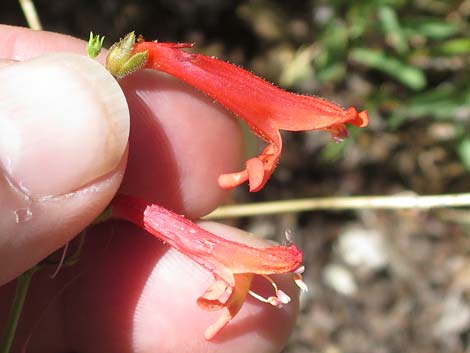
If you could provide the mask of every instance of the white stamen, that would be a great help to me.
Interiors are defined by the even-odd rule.
[[[277,295],[278,298],[282,304],[288,304],[291,300],[291,299],[286,293],[281,290],[278,290]]]
[[[305,266],[301,265],[303,266],[301,266],[294,271],[293,273],[298,274],[300,275],[301,273],[302,275],[305,270]]]
[[[292,244],[293,244],[294,240],[294,236],[292,230],[290,229],[286,229],[284,233],[287,245],[288,246]]]
[[[262,302],[268,303],[279,308],[281,308],[284,304],[288,304],[291,300],[291,299],[286,293],[279,289],[278,289],[277,285],[269,276],[263,275],[262,275],[266,280],[270,282],[273,287],[275,291],[276,296],[271,296],[267,298],[264,297],[250,290],[249,291],[248,293],[255,298],[261,301]]]
[[[269,298],[267,299],[256,293],[251,290],[249,290],[249,294],[255,298],[262,302],[269,303]]]
[[[268,298],[268,303],[278,308],[282,308],[282,306],[283,306],[278,297],[276,297],[272,296]]]
[[[303,291],[308,292],[308,288],[304,281],[303,283],[302,276],[299,274],[294,274],[294,281],[299,288]]]

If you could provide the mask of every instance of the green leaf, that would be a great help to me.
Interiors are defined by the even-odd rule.
[[[420,35],[432,39],[444,39],[449,37],[455,34],[459,31],[459,26],[455,23],[450,22],[439,18],[414,18],[411,20],[403,24],[406,32],[409,36],[416,35]]]
[[[345,65],[341,62],[334,62],[329,64],[328,64],[319,70],[318,71],[316,77],[320,82],[326,82],[339,81],[345,77],[346,73],[346,69]]]
[[[325,29],[323,33],[321,38],[321,42],[326,49],[330,52],[334,54],[338,54],[342,53],[346,50],[348,41],[348,30],[345,24],[341,20],[337,20],[330,23]]]
[[[386,35],[386,39],[388,44],[394,48],[397,52],[402,53],[406,52],[409,48],[406,38],[403,32],[396,13],[394,9],[389,6],[383,6],[378,9],[379,20],[384,31]]]
[[[283,67],[279,80],[280,84],[285,87],[290,87],[301,83],[306,80],[310,78],[314,75],[312,63],[315,52],[313,46],[309,46],[301,48],[295,53],[294,58]]]
[[[426,78],[424,74],[421,70],[406,63],[394,57],[389,56],[380,51],[363,48],[356,48],[351,51],[350,56],[352,60],[364,65],[384,72],[411,89],[416,90],[422,90],[426,85]]]
[[[463,138],[458,145],[457,150],[459,156],[466,170],[470,171],[470,136],[466,136],[468,137]]]
[[[437,52],[444,55],[461,55],[470,54],[470,38],[455,38],[457,39],[452,39],[445,42],[436,48]]]
[[[389,127],[396,128],[409,118],[423,118],[428,117],[440,120],[458,119],[459,111],[466,109],[470,109],[470,92],[468,88],[464,88],[449,84],[443,85],[434,89],[415,96],[403,103],[401,107],[395,110],[389,120]]]

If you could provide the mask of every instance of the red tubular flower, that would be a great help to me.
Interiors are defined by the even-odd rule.
[[[273,172],[278,162],[282,148],[282,142],[279,130],[299,131],[306,130],[326,130],[332,133],[333,137],[339,140],[347,136],[346,123],[362,127],[368,126],[368,115],[366,111],[358,112],[353,106],[345,110],[336,104],[317,97],[294,94],[283,90],[239,67],[212,57],[187,52],[181,49],[192,47],[192,44],[180,43],[139,42],[134,46],[133,53],[147,53],[147,60],[144,67],[163,71],[182,80],[204,92],[246,121],[254,132],[269,143],[259,156],[249,159],[246,163],[246,169],[236,173],[224,174],[219,177],[219,185],[223,188],[229,189],[249,181],[250,191],[259,191],[265,184]]]
[[[206,339],[210,340],[224,327],[228,324],[240,309],[248,293],[262,301],[278,307],[288,303],[290,299],[283,291],[279,289],[273,280],[268,276],[272,274],[293,273],[293,279],[302,289],[307,290],[301,278],[303,255],[295,245],[285,246],[274,246],[262,249],[255,248],[219,237],[199,227],[187,219],[160,206],[129,196],[117,195],[111,204],[112,217],[127,220],[137,225],[167,243],[205,268],[213,274],[215,281],[198,300],[198,304],[205,310],[223,310],[222,314],[216,323],[207,328],[205,335]],[[264,276],[273,286],[276,294],[267,299],[249,290],[254,274]]]

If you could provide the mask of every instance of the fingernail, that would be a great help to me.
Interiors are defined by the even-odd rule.
[[[44,56],[28,61],[0,67],[0,167],[11,182],[32,197],[55,196],[70,193],[112,171],[121,160],[127,144],[129,132],[129,112],[124,94],[115,79],[98,63],[84,56],[61,53]]]

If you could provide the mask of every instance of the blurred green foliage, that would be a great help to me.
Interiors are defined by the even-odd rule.
[[[284,22],[278,18],[274,21],[263,21],[272,24],[281,23],[285,26],[298,21],[307,23],[307,34],[299,35],[299,49],[292,48],[290,56],[284,54],[285,60],[280,65],[279,81],[283,86],[297,90],[331,96],[345,105],[357,105],[370,110],[371,126],[368,131],[354,132],[354,136],[369,132],[395,131],[418,121],[445,121],[451,124],[454,131],[453,149],[466,169],[470,169],[470,1],[436,0],[410,1],[406,0],[368,0],[350,1],[342,0],[309,2],[306,11],[312,18],[284,18]],[[254,15],[259,7],[272,9],[268,12],[262,12],[272,17],[281,12],[272,10],[280,3],[260,0],[246,2],[257,6],[245,5],[245,12],[251,14],[249,19],[260,18]],[[323,156],[334,161],[345,151],[344,146],[327,145]],[[268,40],[273,41],[278,30],[271,30]],[[295,35],[288,38],[290,43],[295,42]],[[305,40],[310,35],[310,41]]]

